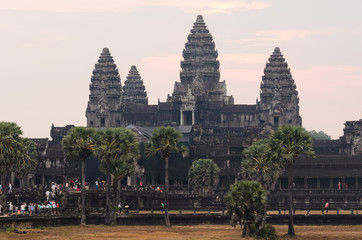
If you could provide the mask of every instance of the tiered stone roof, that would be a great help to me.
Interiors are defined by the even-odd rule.
[[[293,94],[298,95],[298,93],[288,65],[280,51],[279,47],[275,47],[274,51],[268,60],[269,60],[264,70],[264,75],[262,78],[260,97],[261,101],[270,100],[276,97],[280,97],[278,95],[279,94],[281,98],[283,96],[290,96]]]
[[[124,84],[123,89],[122,103],[136,103],[148,105],[148,101],[147,92],[145,91],[145,87],[138,71],[137,70],[136,66],[131,66],[131,68],[127,77],[127,79]]]
[[[276,47],[267,62],[264,71],[264,73],[260,87],[260,101],[258,104],[258,108],[260,115],[260,120],[265,121],[265,123],[270,123],[275,126],[287,124],[301,125],[301,118],[299,115],[299,101],[298,92],[288,65],[280,51],[279,47]]]
[[[202,16],[198,15],[190,34],[188,36],[188,40],[183,51],[183,59],[181,62],[181,68],[180,77],[181,83],[175,83],[174,94],[181,95],[185,95],[190,87],[193,95],[201,95],[210,92],[215,92],[223,94],[226,90],[224,84],[219,84],[220,75],[219,68],[218,53],[215,49],[215,45],[212,36],[206,26]]]
[[[89,100],[88,104],[87,111],[96,111],[98,116],[107,116],[109,113],[109,111],[116,111],[120,107],[121,99],[121,85],[119,73],[116,65],[110,53],[108,48],[104,48],[100,56],[97,64],[95,64],[95,69],[93,70],[93,74],[91,78],[90,91]]]

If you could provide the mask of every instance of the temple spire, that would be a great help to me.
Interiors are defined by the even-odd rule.
[[[148,105],[148,101],[147,92],[145,91],[145,87],[136,66],[132,65],[124,85],[123,88],[122,104],[129,103],[136,103]]]
[[[89,100],[88,105],[86,112],[87,120],[87,126],[102,127],[110,127],[116,125],[112,116],[120,108],[121,100],[121,85],[119,73],[116,65],[112,57],[108,48],[104,48],[101,53],[97,63],[95,65],[91,79]]]
[[[197,72],[201,72],[201,77],[207,86],[211,88],[218,82],[220,78],[219,67],[219,61],[217,60],[218,54],[215,48],[215,44],[211,35],[206,27],[203,17],[200,15],[198,15],[190,34],[188,36],[188,40],[186,44],[183,52],[183,56],[184,60],[181,62],[181,66],[182,70],[180,74],[181,82],[189,84],[193,82],[196,77]]]
[[[301,125],[301,118],[299,114],[299,101],[298,92],[287,63],[280,50],[279,47],[275,47],[274,51],[269,58],[264,69],[264,76],[262,76],[262,81],[260,87],[260,102],[258,102],[258,107],[260,122],[261,124],[268,123],[276,127],[287,124],[297,125]]]
[[[192,95],[197,96],[203,95],[207,98],[212,98],[216,101],[224,101],[226,94],[226,85],[224,82],[220,82],[219,61],[217,60],[218,54],[215,48],[215,44],[212,36],[207,28],[202,15],[198,15],[187,39],[183,53],[183,59],[181,62],[180,82],[175,82],[173,97],[188,95],[187,94],[190,88]]]

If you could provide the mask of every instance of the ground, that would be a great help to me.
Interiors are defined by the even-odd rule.
[[[87,240],[98,239],[96,240],[111,239],[125,239],[130,240],[134,239],[147,240],[152,240],[157,239],[164,240],[168,239],[177,240],[190,239],[194,240],[209,239],[224,239],[226,240],[241,239],[241,233],[240,228],[236,228],[226,225],[207,225],[185,226],[172,226],[170,229],[162,226],[115,226],[93,225],[85,226],[67,226],[50,228],[28,229],[18,229],[18,233],[10,232],[0,232],[0,239],[34,239],[38,240],[51,239],[60,239],[64,240],[68,239]],[[286,238],[287,226],[275,225],[279,239],[292,239],[315,240],[323,239],[344,240],[361,239],[362,233],[362,225],[350,226],[295,226],[296,237],[292,238]]]

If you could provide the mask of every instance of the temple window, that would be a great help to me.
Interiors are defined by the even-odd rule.
[[[105,127],[105,120],[106,119],[102,118],[100,120],[100,127]]]

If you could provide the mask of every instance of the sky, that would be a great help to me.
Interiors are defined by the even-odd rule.
[[[289,66],[299,94],[301,115],[304,127],[308,130],[324,131],[335,140],[342,136],[345,122],[362,119],[362,14],[362,0],[307,0],[301,1],[279,0],[260,1],[226,0],[86,0],[0,0],[0,121],[15,121],[22,129],[26,137],[48,138],[52,124],[59,127],[71,124],[78,126],[86,126],[85,112],[89,96],[89,86],[92,72],[103,48],[108,47],[120,72],[122,86],[132,65],[136,65],[145,85],[150,104],[156,104],[158,100],[166,102],[167,94],[172,94],[174,83],[179,80],[180,64],[185,43],[198,14],[203,15],[207,27],[213,36],[219,55],[221,79],[226,81],[228,94],[233,96],[236,104],[255,104],[259,94],[261,79],[265,65],[275,47],[279,47]]]

